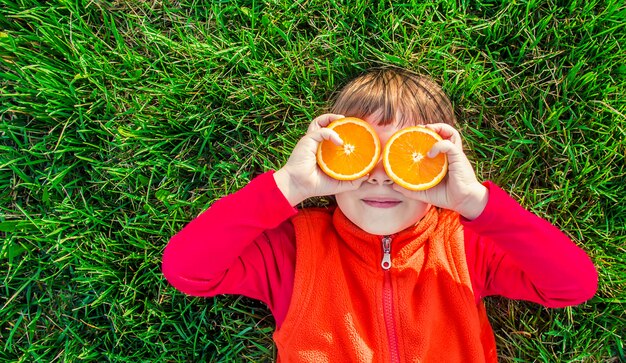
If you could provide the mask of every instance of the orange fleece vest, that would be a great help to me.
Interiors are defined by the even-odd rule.
[[[273,336],[278,349],[278,362],[293,362],[497,362],[494,336],[483,305],[475,303],[464,250],[463,233],[458,214],[432,208],[418,224],[391,237],[391,268],[385,271],[381,266],[383,256],[382,237],[368,234],[354,225],[337,207],[334,211],[317,209],[301,211],[293,220],[296,233],[296,269],[292,299],[285,321]]]

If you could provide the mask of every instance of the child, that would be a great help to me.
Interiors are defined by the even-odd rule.
[[[551,224],[527,211],[492,182],[479,183],[463,151],[451,103],[437,84],[405,70],[384,68],[370,71],[348,83],[336,98],[330,113],[315,118],[283,168],[260,175],[239,191],[216,202],[171,239],[163,255],[163,274],[173,286],[188,294],[207,297],[222,294],[241,294],[267,303],[278,325],[274,336],[280,362],[497,362],[495,340],[481,299],[492,294],[531,301],[550,307],[563,307],[581,303],[595,295],[598,274],[587,255]],[[428,154],[447,153],[450,168],[442,183],[426,191],[414,192],[395,185],[385,172],[381,162],[367,176],[352,182],[332,180],[317,167],[315,153],[318,145],[324,138],[340,144],[339,135],[324,126],[344,115],[362,118],[374,127],[383,145],[397,129],[422,123],[443,137]],[[309,197],[335,195],[337,207],[299,210],[294,207]]]

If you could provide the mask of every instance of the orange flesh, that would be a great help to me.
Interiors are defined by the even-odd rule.
[[[336,172],[341,174],[348,175],[357,174],[371,163],[371,155],[375,154],[376,146],[372,135],[365,129],[348,124],[336,126],[334,129],[341,137],[345,145],[338,146],[330,141],[324,141],[321,145],[321,152],[326,163],[330,167]]]
[[[433,158],[429,158],[427,154],[434,144],[438,142],[441,138],[432,131],[419,126],[414,128],[400,130],[397,137],[392,136],[385,148],[384,156],[385,160],[384,165],[388,175],[398,184],[408,189],[417,190],[422,190],[427,189],[435,185],[444,178],[447,168],[447,160],[446,155],[442,153]]]

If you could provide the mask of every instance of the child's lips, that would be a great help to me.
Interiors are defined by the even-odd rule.
[[[401,201],[396,199],[391,198],[377,197],[370,197],[366,198],[363,198],[362,201],[369,206],[377,208],[391,208],[396,206],[401,203]]]

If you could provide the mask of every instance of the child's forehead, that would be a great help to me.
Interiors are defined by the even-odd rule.
[[[391,119],[385,119],[385,114],[384,109],[380,108],[372,113],[360,116],[361,118],[373,126],[377,126],[401,129],[401,128],[432,123],[435,121],[425,120],[419,116],[417,112],[411,113],[403,112],[403,110],[395,110],[395,112],[391,113]]]
[[[410,126],[443,122],[453,125],[456,119],[451,103],[439,85],[428,78],[404,72],[392,71],[376,71],[358,78],[350,82],[338,93],[331,106],[331,112],[364,119],[368,118],[371,124],[399,124],[405,127]]]
[[[331,108],[331,113],[341,114],[351,117],[355,117],[365,119],[371,124],[379,124],[383,125],[392,124],[398,124],[405,127],[419,125],[442,122],[442,119],[448,119],[451,117],[446,113],[451,113],[451,108],[439,104],[432,99],[426,99],[413,97],[409,97],[404,93],[400,93],[396,94],[392,93],[382,96],[377,93],[362,94],[355,93],[343,95]]]

